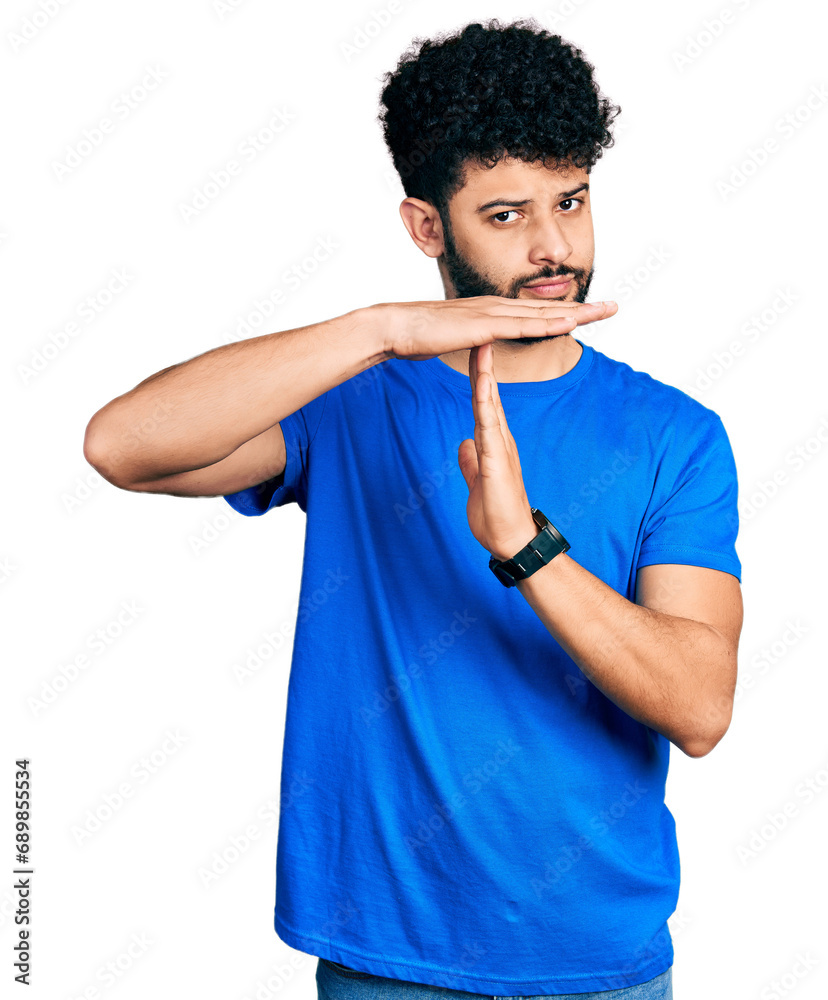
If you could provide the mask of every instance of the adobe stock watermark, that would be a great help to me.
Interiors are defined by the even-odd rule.
[[[98,472],[94,470],[83,475],[77,475],[69,490],[64,490],[60,495],[60,500],[65,512],[71,514],[75,512],[101,488],[107,481]]]
[[[178,730],[166,730],[161,744],[139,758],[130,766],[127,777],[120,781],[114,790],[104,792],[99,802],[86,810],[82,821],[73,825],[71,831],[77,846],[82,847],[119,813],[141,788],[166,767],[172,757],[178,754],[182,746],[188,742],[189,737]]]
[[[404,840],[408,851],[413,854],[432,841],[436,833],[444,829],[448,821],[467,805],[469,800],[459,789],[453,793],[449,801],[442,803],[432,803],[434,810],[426,819],[419,819],[415,833],[405,835]],[[497,748],[487,760],[464,775],[462,779],[463,786],[474,796],[494,778],[501,774],[504,768],[522,748],[511,737],[508,741],[497,740]]]
[[[224,332],[221,339],[224,344],[262,335],[266,331],[262,329],[265,321],[274,317],[278,308],[287,301],[288,294],[298,291],[319,269],[320,264],[327,262],[335,251],[340,249],[340,244],[330,235],[318,235],[313,245],[304,257],[282,271],[280,278],[281,283],[253,300],[251,307],[238,315],[233,322],[232,330]]]
[[[134,276],[124,267],[110,268],[110,276],[103,285],[77,303],[73,315],[60,329],[50,332],[44,342],[32,352],[28,364],[18,364],[17,372],[23,386],[27,386],[40,375],[92,324],[118,299],[134,280]]]
[[[35,719],[66,693],[77,681],[83,672],[92,667],[92,660],[89,653],[84,651],[76,654],[72,660],[59,664],[57,668],[48,678],[41,682],[38,694],[29,695],[27,706]],[[144,613],[145,609],[133,600],[121,600],[120,610],[104,624],[86,636],[85,646],[93,656],[99,657],[108,651]]]
[[[191,553],[196,557],[200,556],[219,539],[225,536],[226,531],[236,522],[244,519],[245,515],[238,512],[225,502],[221,509],[211,516],[201,520],[199,531],[188,534],[186,541]]]
[[[265,632],[260,640],[253,646],[248,646],[244,653],[244,658],[234,662],[230,668],[238,683],[242,684],[258,674],[273,656],[288,640],[294,633],[297,624],[306,622],[339,591],[351,577],[343,572],[341,566],[335,569],[328,568],[318,587],[303,589],[298,606],[298,612],[295,620],[283,621],[277,628]]]
[[[356,395],[360,395],[362,391],[367,391],[377,379],[383,376],[387,366],[391,361],[396,359],[388,358],[383,361],[369,367],[353,376],[342,385],[346,391],[353,391]]]
[[[799,300],[799,296],[788,285],[784,288],[777,287],[773,292],[774,298],[758,313],[752,314],[739,328],[740,337],[732,339],[727,347],[715,352],[712,360],[703,366],[697,366],[695,373],[695,381],[685,386],[684,391],[689,395],[706,392],[716,384],[724,375],[734,368],[738,360],[745,356],[750,346],[758,342],[761,336],[769,332],[783,315]]]
[[[106,991],[119,984],[130,972],[138,961],[144,957],[153,943],[146,931],[133,933],[127,944],[112,958],[101,964],[94,973],[92,981],[84,987],[72,991],[70,1000],[100,1000]]]
[[[673,258],[673,254],[660,245],[656,246],[650,245],[647,251],[648,257],[631,272],[627,272],[615,282],[614,293],[617,298],[628,301],[633,297],[635,293],[645,286],[660,269]]]
[[[545,862],[545,878],[533,878],[529,881],[538,899],[548,889],[559,882],[584,856],[584,852],[593,849],[598,837],[604,837],[614,825],[627,816],[630,812],[649,790],[636,779],[635,783],[626,782],[615,801],[590,818],[588,825],[595,835],[594,837],[587,833],[581,834],[576,843],[563,845],[555,852],[554,860]]]
[[[790,651],[811,631],[811,626],[803,623],[800,618],[786,619],[780,634],[751,656],[746,667],[740,667],[734,692],[732,707],[730,699],[724,696],[708,706],[701,722],[719,728],[722,722],[731,718],[732,712],[743,700],[747,692],[755,688],[762,678],[769,675],[770,671],[785,659]]]
[[[640,982],[640,970],[647,967],[653,960],[666,952],[677,933],[683,932],[692,921],[683,911],[680,916],[673,914],[667,924],[660,929],[653,937],[635,949],[626,963],[618,970],[618,974],[626,979],[628,986],[634,986]]]
[[[558,3],[556,7],[548,9],[542,12],[541,16],[547,28],[554,31],[563,26],[566,21],[583,6],[587,3],[587,0],[563,0],[563,2]]]
[[[271,1000],[285,990],[294,979],[296,974],[306,967],[309,962],[319,962],[317,957],[306,954],[293,952],[285,957],[282,961],[271,963],[267,971],[259,976],[253,985],[247,988],[241,996],[241,1000]]]
[[[819,959],[809,950],[805,952],[798,952],[790,968],[779,977],[772,980],[760,991],[760,1000],[785,1000],[819,964]]]
[[[403,0],[388,0],[384,7],[371,8],[367,19],[355,29],[348,41],[340,41],[339,46],[340,53],[344,56],[346,63],[349,63],[364,50],[369,47],[373,40],[381,34],[383,30],[389,26],[393,18],[403,10]]]
[[[209,171],[207,179],[193,189],[189,201],[180,201],[177,207],[179,216],[186,225],[200,215],[218,199],[243,173],[246,168],[272,147],[274,142],[297,117],[287,109],[282,107],[271,109],[271,115],[252,131],[247,133],[237,145],[233,156],[229,157],[217,168]]]
[[[569,694],[574,695],[580,694],[584,696],[578,700],[584,701],[588,695],[589,687],[596,686],[573,659],[571,661],[578,673],[567,672],[563,678],[563,682]],[[625,645],[623,634],[613,638],[607,637],[597,643],[594,649],[595,658],[594,662],[603,663],[616,660],[619,652]]]
[[[316,780],[304,772],[291,776],[289,781],[283,780],[279,799],[269,798],[258,807],[255,820],[245,824],[244,828],[231,836],[222,847],[213,851],[208,862],[197,869],[197,874],[203,888],[210,889],[242,859],[261,838],[264,832],[277,824],[281,813],[290,808],[297,799],[308,793]]]
[[[726,180],[717,180],[716,188],[724,203],[745,186],[750,179],[756,175],[783,146],[805,126],[811,122],[814,116],[828,101],[828,85],[821,83],[812,86],[806,98],[794,108],[778,119],[774,126],[775,133],[781,136],[781,143],[772,135],[765,138],[759,146],[748,147],[742,159],[731,167]]]
[[[146,444],[153,436],[160,424],[169,419],[175,408],[174,404],[165,399],[160,399],[155,402],[153,410],[146,417],[124,429],[117,438],[110,442],[107,451],[107,459],[111,462],[120,461]],[[83,475],[77,475],[71,488],[62,492],[60,498],[65,513],[73,514],[90,499],[101,486],[108,482],[96,469]]]
[[[244,0],[213,0],[212,7],[214,11],[223,22],[229,15],[235,12],[244,2]]]
[[[731,528],[737,527],[739,523],[750,524],[761,511],[765,510],[771,501],[777,497],[784,488],[792,482],[795,475],[808,467],[813,460],[822,454],[828,439],[828,415],[822,415],[814,432],[788,450],[784,457],[782,467],[777,467],[769,477],[758,480],[742,494],[738,502],[737,517],[729,513],[728,518]]]
[[[595,662],[603,662],[616,661],[620,651],[628,646],[626,633],[613,632],[612,635],[606,635],[596,643],[595,648],[596,657]],[[678,576],[670,575],[662,577],[657,588],[652,595],[657,601],[663,601],[670,597],[674,597],[687,589],[686,577],[680,574]],[[564,675],[563,681],[570,695],[587,692],[588,686],[593,683],[578,665],[572,661],[578,672],[574,674],[569,672]]]
[[[245,519],[246,515],[240,513],[227,502],[226,497],[235,494],[226,494],[218,498],[221,502],[217,511],[212,517],[202,518],[199,533],[190,533],[187,537],[187,543],[192,554],[198,558],[217,541],[225,536],[228,529],[237,521]],[[272,476],[271,466],[262,466],[254,474],[254,483],[248,488],[259,504],[263,505],[271,500],[275,488],[275,481],[280,477]],[[296,447],[285,440],[286,462],[293,460],[293,454]],[[257,483],[255,477],[260,477]]]
[[[388,685],[381,691],[375,690],[369,705],[363,704],[360,709],[360,716],[366,726],[371,726],[375,720],[384,714],[411,686],[411,679],[420,678],[423,668],[423,662],[413,660],[398,674],[392,676]],[[436,662],[454,643],[457,638],[463,635],[478,618],[464,609],[463,614],[456,610],[447,628],[419,647],[418,654],[422,661],[430,665]]]
[[[22,19],[16,31],[7,32],[7,39],[12,49],[15,53],[27,47],[58,15],[72,0],[40,0],[36,7]]]
[[[802,808],[810,805],[819,798],[828,785],[828,766],[823,766],[813,774],[798,782],[793,791],[793,795],[776,808],[765,812],[759,823],[751,829],[745,842],[736,845],[736,854],[743,867],[760,856],[774,842],[802,815]]]
[[[230,667],[231,672],[239,685],[244,684],[252,678],[259,675],[272,659],[288,642],[295,632],[295,618],[282,622],[278,627],[264,632],[261,638],[253,645],[249,645],[241,656]]]
[[[294,952],[285,956],[283,960],[271,963],[266,972],[260,974],[254,984],[246,989],[241,996],[241,1000],[271,1000],[283,992],[293,981],[297,972],[301,971],[310,963],[315,964],[318,960],[317,956]]]
[[[577,520],[584,516],[589,506],[594,505],[619,484],[626,482],[625,475],[638,462],[639,456],[631,453],[629,449],[616,449],[607,464],[583,481],[576,494],[581,500],[573,500],[564,508],[552,511],[549,517],[559,531],[563,533]]]
[[[170,76],[169,71],[156,64],[145,67],[142,77],[128,89],[122,91],[108,106],[107,113],[101,116],[92,126],[84,128],[79,138],[65,147],[62,159],[54,158],[51,164],[52,170],[58,181],[62,182],[89,159],[95,151],[101,147],[108,136],[113,134],[121,124],[129,119]]]
[[[746,692],[755,688],[757,684],[785,659],[790,651],[800,643],[804,637],[811,633],[811,625],[802,622],[799,617],[786,619],[779,634],[751,656],[746,667],[739,672],[734,694],[734,704],[738,704],[745,696]]]
[[[406,503],[394,502],[393,509],[401,525],[407,518],[421,509],[425,504],[451,477],[455,477],[460,470],[459,464],[456,457],[444,459],[439,469],[427,471],[423,480],[416,487],[410,487],[406,499]],[[457,440],[458,449],[461,440]]]
[[[20,568],[14,564],[13,564],[10,557],[2,557],[0,560],[0,585],[5,585],[18,570]]]
[[[469,977],[468,972],[488,954],[488,950],[477,941],[470,942],[467,940],[462,942],[463,950],[452,963],[445,974],[441,973],[436,974],[437,985],[450,989],[465,991],[465,985]]]
[[[739,14],[747,10],[752,4],[752,0],[734,0],[733,9],[726,6],[722,8],[717,16],[706,18],[702,21],[702,26],[692,34],[686,35],[684,47],[679,50],[673,50],[671,54],[674,67],[681,73],[689,67],[724,34],[726,29],[735,23]]]

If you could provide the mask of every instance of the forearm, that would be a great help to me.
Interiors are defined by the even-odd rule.
[[[710,706],[728,695],[721,690],[722,678],[730,675],[721,665],[730,654],[723,635],[706,624],[658,612],[629,601],[563,553],[516,586],[549,631],[591,682],[629,715],[666,736],[691,757],[707,753],[722,735],[711,730]]]
[[[146,480],[206,467],[223,459],[245,443],[333,387],[384,360],[385,335],[378,309],[366,307],[323,322],[223,345],[154,374],[98,410],[87,424],[85,451],[106,464],[110,455],[119,453],[109,445],[129,436],[129,430],[152,418],[162,408],[165,418],[154,421],[152,435],[128,452],[129,469],[108,471]]]

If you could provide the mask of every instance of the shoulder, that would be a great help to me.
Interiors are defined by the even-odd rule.
[[[644,371],[635,369],[627,363],[613,358],[593,348],[594,360],[604,392],[614,401],[628,410],[635,410],[653,426],[668,426],[675,430],[683,428],[689,431],[715,432],[721,428],[721,419],[717,413],[677,387],[661,381]]]

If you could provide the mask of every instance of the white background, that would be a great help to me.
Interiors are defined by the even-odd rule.
[[[411,41],[476,20],[530,16],[583,49],[605,94],[622,107],[616,140],[591,175],[597,270],[589,298],[618,300],[618,316],[578,333],[601,351],[693,394],[723,418],[739,467],[744,614],[737,704],[731,729],[711,754],[696,761],[673,749],[667,801],[676,818],[682,864],[682,893],[673,918],[675,998],[824,998],[828,985],[824,847],[828,809],[824,633],[824,501],[828,408],[825,398],[825,14],[807,0],[724,3],[589,0],[543,5],[405,0],[380,31],[358,35],[386,2],[282,4],[243,0],[223,15],[209,0],[120,2],[69,0],[45,16],[36,0],[13,0],[2,11],[2,192],[0,254],[4,363],[0,372],[6,473],[0,604],[4,618],[0,855],[0,989],[14,996],[11,949],[16,936],[12,906],[14,758],[29,756],[34,784],[33,986],[27,997],[316,998],[315,958],[288,948],[272,930],[278,787],[291,640],[268,649],[265,635],[295,622],[305,517],[296,504],[258,519],[237,516],[221,498],[190,499],[120,491],[98,477],[82,456],[84,429],[94,411],[154,372],[229,341],[237,324],[328,236],[339,246],[250,336],[305,325],[375,302],[444,297],[435,264],[416,249],[398,217],[402,192],[375,119],[382,79]],[[279,108],[294,117],[280,134],[189,222],[180,210]],[[74,167],[58,176],[58,164],[154,66],[165,78]],[[93,832],[82,829],[125,782],[132,794]],[[232,670],[261,646],[261,669],[241,683]],[[119,268],[131,276],[105,306],[106,285]],[[102,303],[93,321],[80,320],[78,309],[90,294]],[[106,987],[99,970],[120,960],[122,972]],[[231,861],[208,885],[202,876],[223,855]],[[94,653],[88,641],[101,628],[108,644]],[[789,136],[778,124],[789,113],[800,116]],[[74,675],[69,664],[85,651],[89,666]],[[59,335],[74,319],[76,336]]]

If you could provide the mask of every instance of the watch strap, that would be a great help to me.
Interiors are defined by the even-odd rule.
[[[491,555],[489,562],[489,566],[501,583],[508,587],[515,586],[519,580],[526,579],[556,556],[570,548],[569,544],[538,508],[531,508],[533,518],[540,529],[539,533],[523,548],[509,559],[500,561]]]

